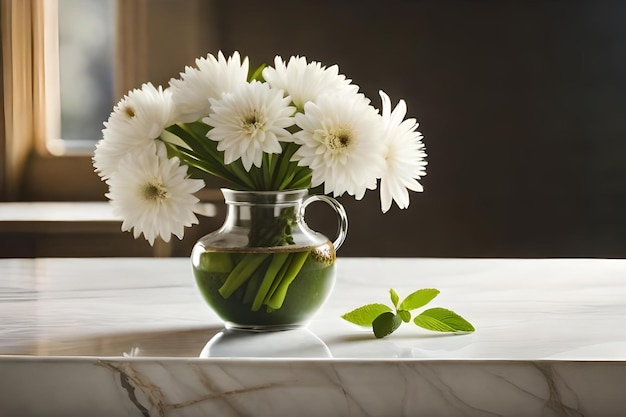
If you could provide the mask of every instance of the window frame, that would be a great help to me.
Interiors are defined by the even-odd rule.
[[[106,186],[92,170],[92,149],[74,149],[65,146],[60,138],[60,100],[59,85],[57,0],[0,0],[0,27],[2,39],[2,115],[0,139],[0,201],[96,201],[105,199]],[[168,78],[158,71],[174,61],[181,72],[185,64],[190,66],[200,50],[209,51],[216,47],[217,32],[207,33],[206,23],[200,16],[213,16],[214,3],[201,0],[188,0],[182,11],[178,1],[155,0],[118,1],[116,5],[117,10],[114,81],[115,99],[119,100],[130,90],[150,81],[156,84],[166,85]],[[165,23],[181,28],[184,38],[164,54],[161,47],[168,34],[161,30]]]
[[[67,152],[60,137],[60,111],[57,0],[2,0],[0,6],[2,41],[2,80],[3,127],[0,148],[3,152],[0,176],[0,200],[7,201],[34,200],[93,200],[102,199],[104,187],[93,173],[89,152]]]

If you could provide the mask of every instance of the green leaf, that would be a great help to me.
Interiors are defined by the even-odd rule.
[[[198,137],[206,137],[206,135],[211,128],[211,127],[203,122],[197,121],[193,122],[189,122],[184,124],[192,133]]]
[[[391,312],[384,312],[377,317],[372,323],[373,330],[374,334],[377,338],[382,338],[392,333],[401,325],[402,321],[399,317]]]
[[[263,69],[267,66],[264,64],[260,66],[247,78],[249,78],[248,81],[254,81],[254,80],[262,82],[264,81],[262,74]]]
[[[389,291],[390,293],[391,300],[394,306],[395,307],[397,308],[399,300],[399,297],[396,291],[391,288]]]
[[[439,290],[435,289],[421,289],[412,293],[405,298],[400,304],[398,308],[399,309],[410,311],[421,307],[427,304],[435,298],[439,294]]]
[[[416,325],[425,329],[440,332],[474,332],[474,327],[466,320],[454,312],[450,310],[442,308],[433,308],[425,311],[415,317],[414,322]]]
[[[392,312],[391,308],[383,304],[376,303],[372,304],[367,304],[341,316],[343,319],[355,324],[362,326],[370,326],[377,317],[386,312]]]
[[[411,315],[409,311],[403,310],[399,310],[398,309],[397,314],[405,323],[408,323],[411,319]]]

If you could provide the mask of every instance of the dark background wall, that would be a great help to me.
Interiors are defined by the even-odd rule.
[[[375,2],[322,0],[313,2],[240,0],[215,2],[213,12],[218,11],[218,44],[227,54],[237,49],[254,63],[272,62],[274,55],[302,55],[329,65],[338,63],[342,72],[354,80],[378,107],[378,89],[383,89],[395,100],[406,99],[410,115],[419,119],[429,161],[423,194],[413,194],[409,209],[380,214],[378,194],[370,191],[361,203],[342,197],[351,221],[349,237],[342,251],[343,255],[422,256],[586,256],[619,257],[626,255],[626,166],[624,162],[626,140],[626,2],[516,1],[397,1]],[[322,207],[319,214],[311,213],[311,222],[325,221]]]
[[[378,90],[383,88],[395,101],[405,98],[410,116],[418,118],[428,154],[427,176],[422,180],[426,192],[412,194],[410,208],[380,214],[378,191],[368,192],[362,201],[341,197],[351,221],[347,240],[339,255],[346,256],[527,257],[626,257],[626,96],[626,1],[397,0],[375,1],[340,0],[271,0],[149,0],[149,7],[146,81],[165,85],[197,57],[223,50],[227,55],[236,50],[249,57],[253,65],[273,62],[273,56],[303,55],[328,65],[337,64],[379,107]],[[307,220],[330,236],[334,233],[334,215],[322,204],[311,206]],[[214,229],[221,219],[212,219],[188,231],[174,252],[176,256],[186,256],[197,237]],[[150,248],[143,242],[134,242],[144,250]],[[120,245],[120,253],[135,253]],[[96,198],[105,199],[99,189]]]

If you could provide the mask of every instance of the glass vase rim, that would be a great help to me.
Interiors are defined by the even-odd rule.
[[[292,204],[301,202],[309,193],[309,189],[305,188],[284,190],[265,190],[261,191],[251,190],[236,190],[228,188],[220,188],[226,204]]]

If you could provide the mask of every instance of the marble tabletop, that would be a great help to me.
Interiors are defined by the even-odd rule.
[[[188,258],[103,258],[95,259],[1,259],[0,268],[0,416],[114,416],[281,415],[462,416],[620,416],[626,406],[626,260],[594,259],[461,259],[339,258],[337,283],[327,303],[305,329],[263,334],[228,332],[196,291]],[[475,325],[475,333],[458,335],[432,333],[407,323],[388,338],[376,339],[370,331],[343,321],[339,316],[365,303],[389,303],[388,288],[394,288],[402,297],[419,288],[434,288],[442,293],[430,304],[455,310]]]

